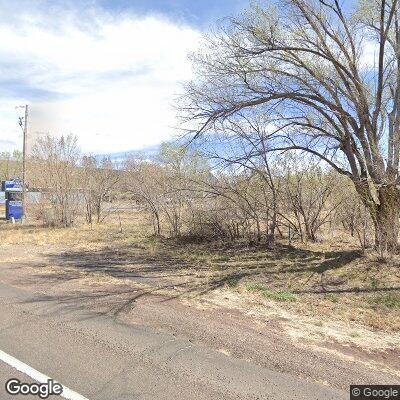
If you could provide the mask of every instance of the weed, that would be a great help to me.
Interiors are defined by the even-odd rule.
[[[271,300],[287,302],[288,301],[295,301],[297,300],[296,296],[292,293],[287,291],[271,291],[269,290],[264,286],[260,284],[254,283],[250,283],[246,285],[246,290],[250,292],[256,292],[262,295],[263,297]]]
[[[228,287],[233,288],[237,287],[238,284],[240,280],[240,277],[232,277],[228,278],[226,282],[227,282]]]
[[[371,278],[371,287],[373,290],[377,290],[378,286],[378,282],[376,278]]]
[[[337,294],[332,293],[329,293],[325,294],[325,299],[326,299],[334,303],[337,303],[339,300],[339,298]]]
[[[387,293],[379,295],[378,295],[371,297],[368,299],[369,303],[375,306],[380,306],[385,307],[391,309],[399,309],[400,311],[400,293]]]
[[[249,283],[247,284],[246,285],[246,290],[250,292],[255,292],[264,290],[266,288],[263,285],[255,283]]]

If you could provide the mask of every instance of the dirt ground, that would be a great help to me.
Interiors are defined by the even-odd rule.
[[[282,242],[274,249],[247,246],[243,244],[201,243],[186,243],[149,237],[144,216],[136,212],[121,223],[112,222],[105,225],[64,229],[4,225],[0,250],[0,281],[30,290],[34,301],[61,304],[67,309],[86,308],[115,317],[124,322],[146,325],[171,332],[235,357],[254,361],[265,366],[344,389],[353,383],[398,383],[400,379],[400,268],[396,260],[380,260],[372,255],[362,255],[349,239],[341,237],[324,244],[289,246]]]

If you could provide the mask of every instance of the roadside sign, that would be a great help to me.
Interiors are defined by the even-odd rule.
[[[13,218],[16,220],[22,219],[23,215],[23,206],[22,201],[15,201],[11,200],[6,202],[6,219],[9,220]]]
[[[2,191],[17,190],[22,190],[22,183],[21,181],[16,179],[17,180],[10,180],[2,181]]]
[[[22,182],[18,179],[2,181],[2,193],[5,200],[5,216],[7,220],[19,220],[23,218],[23,203]]]

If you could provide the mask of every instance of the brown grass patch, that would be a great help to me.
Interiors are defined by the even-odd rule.
[[[313,244],[296,244],[292,248],[280,242],[274,249],[250,246],[243,243],[191,243],[180,240],[152,238],[150,222],[145,214],[137,211],[126,211],[119,215],[111,215],[105,224],[81,225],[69,228],[45,228],[35,224],[19,225],[3,224],[2,247],[17,248],[35,247],[37,252],[42,254],[48,264],[62,268],[73,268],[92,276],[105,276],[112,280],[129,280],[159,288],[164,292],[189,297],[200,297],[218,289],[227,290],[256,302],[265,301],[277,303],[284,309],[305,317],[316,317],[360,324],[377,330],[393,332],[400,330],[400,302],[399,298],[400,284],[400,259],[394,258],[384,263],[373,254],[362,255],[353,241],[342,234],[329,242]],[[15,254],[9,253],[10,262]]]

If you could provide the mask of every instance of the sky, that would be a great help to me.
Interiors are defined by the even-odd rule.
[[[22,134],[17,120],[23,109],[15,107],[29,104],[29,142],[30,148],[36,138],[48,133],[52,135],[76,134],[84,153],[103,154],[142,149],[156,145],[173,137],[177,132],[176,112],[173,107],[174,99],[181,90],[180,83],[193,77],[187,54],[197,49],[202,35],[221,18],[238,13],[249,4],[246,0],[97,0],[84,1],[48,0],[0,0],[0,152],[22,148]]]

